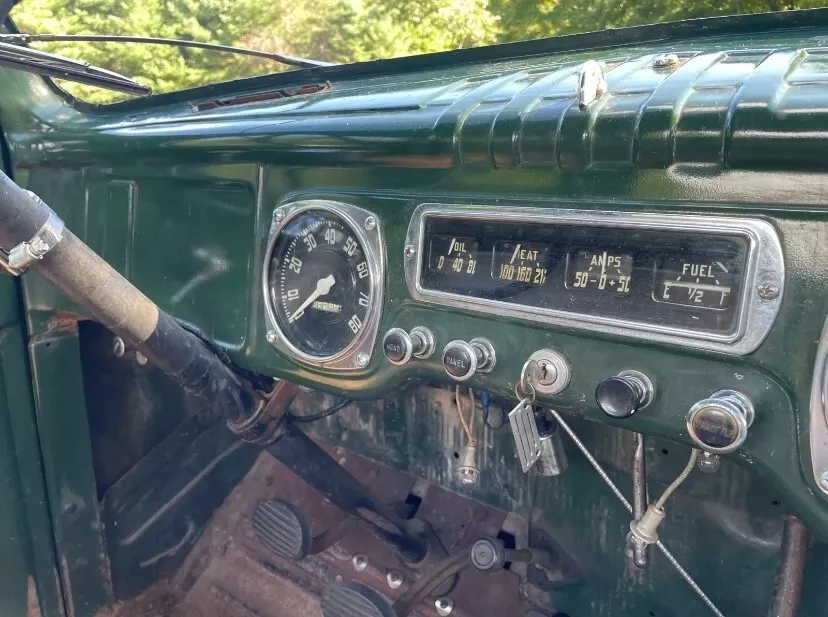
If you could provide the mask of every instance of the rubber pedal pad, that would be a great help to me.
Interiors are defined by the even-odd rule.
[[[258,540],[267,548],[282,558],[299,561],[310,553],[312,538],[310,526],[304,514],[294,505],[286,501],[278,499],[270,499],[258,502],[254,509],[251,522],[253,530]]]
[[[321,609],[323,617],[398,617],[388,601],[380,594],[370,587],[362,583],[354,581],[345,581],[333,585],[327,588],[321,597]]]

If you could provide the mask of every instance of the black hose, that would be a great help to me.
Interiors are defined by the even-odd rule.
[[[272,389],[275,383],[275,379],[271,376],[249,370],[237,364],[218,343],[207,335],[204,331],[197,326],[187,321],[177,317],[173,317],[180,326],[200,339],[202,343],[208,347],[232,372],[240,376],[251,385],[256,391],[268,392]]]
[[[354,402],[350,399],[342,399],[342,400],[329,407],[326,409],[316,413],[303,415],[296,413],[289,409],[286,414],[289,419],[296,423],[310,423],[318,421],[328,417],[340,411],[344,408]]]

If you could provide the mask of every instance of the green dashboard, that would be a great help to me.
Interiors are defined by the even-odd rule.
[[[247,369],[366,403],[360,421],[344,434],[331,422],[318,429],[323,437],[508,511],[531,502],[509,433],[485,433],[479,486],[467,490],[455,478],[457,434],[433,413],[403,410],[424,389],[449,392],[459,384],[501,401],[507,410],[529,391],[522,383],[531,354],[553,350],[567,377],[554,387],[531,387],[532,403],[555,409],[590,433],[612,426],[655,438],[665,481],[683,464],[666,456],[700,444],[687,415],[696,404],[728,389],[747,396],[755,413],[737,450],[721,449],[724,476],[697,479],[685,506],[719,500],[759,518],[787,511],[799,516],[821,542],[828,538],[828,408],[825,404],[828,298],[828,148],[828,27],[817,22],[792,28],[762,26],[761,31],[674,33],[654,41],[625,41],[610,33],[590,46],[565,39],[371,64],[304,70],[96,108],[71,101],[38,78],[4,70],[0,120],[9,146],[5,156],[19,184],[43,197],[75,233],[166,311],[198,326]],[[718,539],[721,527],[707,519],[674,533],[687,550],[695,571],[713,587],[720,577],[759,581],[722,603],[736,616],[768,579],[768,561]],[[26,275],[22,288],[31,334],[47,334],[77,309],[44,281]],[[613,415],[596,402],[596,387],[629,369],[651,381],[652,399],[634,413]],[[562,498],[577,485],[533,489],[556,517],[576,516],[598,497]],[[575,98],[584,61],[601,60],[607,91],[581,110]],[[727,550],[747,564],[739,573],[726,573]],[[807,615],[827,614],[816,596]],[[605,443],[604,459],[613,464],[613,448]],[[481,351],[468,343],[482,339],[489,345]],[[290,96],[299,85],[314,93]]]

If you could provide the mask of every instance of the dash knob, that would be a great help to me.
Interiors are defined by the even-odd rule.
[[[621,419],[627,418],[648,405],[652,401],[654,392],[652,383],[648,377],[638,371],[629,370],[621,372],[617,375],[603,379],[597,386],[595,394],[596,402],[603,413],[612,418]]]
[[[391,328],[385,335],[383,339],[383,351],[387,359],[393,364],[401,366],[407,364],[412,358],[425,359],[433,354],[435,347],[434,335],[427,329],[419,326],[412,329],[410,333],[400,328]]]
[[[485,373],[490,371],[495,366],[495,350],[488,340],[481,338],[476,338],[468,342],[460,340],[455,340],[448,343],[443,350],[442,362],[445,372],[454,380],[460,382],[469,380],[478,372]]]
[[[698,401],[689,411],[686,419],[688,434],[700,449],[713,454],[724,454],[732,452],[742,446],[755,417],[754,407],[749,398],[740,392],[732,390],[722,390],[715,393],[709,398]]]

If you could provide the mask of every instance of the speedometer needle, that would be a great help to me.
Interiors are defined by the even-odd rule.
[[[334,275],[329,275],[326,277],[321,279],[317,282],[315,291],[310,295],[288,319],[288,323],[291,323],[300,317],[304,310],[318,298],[327,294],[335,283]]]

